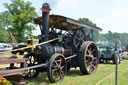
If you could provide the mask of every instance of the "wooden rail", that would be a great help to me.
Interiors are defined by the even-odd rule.
[[[2,69],[0,66],[0,72],[9,70],[14,69],[25,68],[26,66],[27,60],[29,59],[25,58],[23,59],[15,58],[8,58],[4,59],[0,59],[0,65],[2,65]],[[22,70],[24,71],[13,72],[5,74],[0,74],[0,76],[9,76],[13,75],[22,74],[26,72],[28,70]],[[14,65],[17,64],[17,66]]]

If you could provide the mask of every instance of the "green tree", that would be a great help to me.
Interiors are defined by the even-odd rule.
[[[96,24],[92,22],[92,21],[87,18],[79,18],[79,21],[86,24],[96,27]],[[93,32],[93,36],[92,34],[93,37],[93,40],[96,41],[98,41],[99,32],[94,30]],[[84,29],[86,33],[87,34],[91,33],[91,30],[89,29]]]
[[[1,40],[0,41],[5,42],[9,42],[10,40],[9,39],[9,35],[7,30],[8,28],[11,24],[11,20],[9,12],[5,11],[3,12],[1,12],[0,15],[0,38]]]
[[[106,34],[101,34],[100,32],[98,39],[98,41],[103,41],[104,42],[108,41],[105,35]]]
[[[18,42],[21,42],[25,40],[25,36],[32,35],[31,32],[32,34],[32,30],[36,29],[35,28],[32,23],[33,22],[33,18],[37,16],[37,13],[35,12],[35,8],[30,5],[33,3],[28,2],[24,2],[24,0],[11,0],[11,4],[6,3],[4,4],[5,6],[8,10],[11,15],[11,20],[12,18],[13,24],[11,25],[12,26],[7,29],[11,32],[12,32]]]
[[[79,18],[79,21],[84,23],[87,24],[91,25],[92,26],[96,26],[96,24],[92,22],[92,21],[87,18]]]
[[[0,26],[0,42],[9,42],[9,37],[8,33],[4,28],[3,30]]]

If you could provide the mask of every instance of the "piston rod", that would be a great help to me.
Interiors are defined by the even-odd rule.
[[[77,55],[75,55],[77,54],[70,56],[64,59],[67,59],[65,60],[70,59],[76,57]]]

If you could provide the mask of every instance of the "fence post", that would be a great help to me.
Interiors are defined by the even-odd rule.
[[[119,57],[116,52],[116,62],[115,75],[115,85],[118,85],[118,67],[119,59],[118,61]]]

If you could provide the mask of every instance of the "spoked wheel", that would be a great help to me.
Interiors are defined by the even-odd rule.
[[[79,51],[81,45],[86,39],[86,35],[83,29],[79,29],[81,30],[77,30],[74,34],[73,40],[73,44],[76,50]]]
[[[98,64],[98,50],[96,45],[94,45],[96,44],[91,41],[85,41],[81,46],[79,56],[79,63],[80,69],[83,74],[91,74],[96,72]]]
[[[52,56],[51,57],[48,64],[48,77],[49,79],[52,83],[62,81],[63,80],[66,73],[67,68],[67,64],[65,59],[63,55],[61,54],[55,53],[57,54],[55,54]]]
[[[27,67],[33,66],[38,64],[37,59],[35,57],[34,53],[29,53],[28,55],[27,53],[24,57],[24,58],[28,58],[27,65]],[[36,69],[37,68],[33,69],[30,69],[29,68],[28,73],[25,74],[24,78],[30,78],[37,77],[39,73]]]

